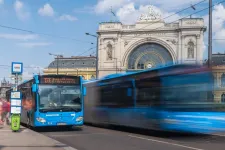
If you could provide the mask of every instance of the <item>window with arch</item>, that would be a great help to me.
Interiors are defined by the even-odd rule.
[[[224,92],[221,96],[221,102],[225,102],[225,94]]]
[[[113,50],[112,44],[108,43],[107,48],[107,60],[112,60],[112,48]]]
[[[221,77],[221,86],[224,87],[225,87],[225,74],[223,73]]]
[[[188,58],[194,58],[194,42],[190,41],[188,43]]]

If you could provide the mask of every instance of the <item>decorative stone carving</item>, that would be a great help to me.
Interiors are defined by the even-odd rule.
[[[177,44],[177,41],[174,39],[170,39],[166,40],[166,41],[170,42],[175,45]]]
[[[109,42],[107,45],[107,60],[112,60],[112,49],[113,49],[111,44]]]
[[[188,24],[196,24],[197,22],[197,20],[195,19],[189,19],[191,20],[186,20],[185,23]]]
[[[201,38],[200,37],[200,34],[196,34],[197,39]]]
[[[124,42],[124,47],[127,46],[129,42],[127,41]]]
[[[140,22],[145,21],[160,21],[161,19],[161,15],[159,10],[156,10],[158,9],[154,6],[150,5],[148,8],[148,13],[146,14],[141,14],[140,19],[139,17],[139,21],[142,21]]]
[[[194,58],[194,43],[191,39],[188,43],[188,58],[192,58],[190,59]]]

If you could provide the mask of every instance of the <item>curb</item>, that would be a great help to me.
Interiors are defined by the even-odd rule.
[[[48,138],[57,143],[56,145],[61,146],[65,146],[63,147],[62,148],[62,149],[67,150],[79,150],[77,149],[72,147],[58,141],[52,138],[42,134],[34,131],[30,129],[23,126],[20,126],[26,128],[25,130],[29,130],[27,131],[32,132],[39,135],[44,136]]]

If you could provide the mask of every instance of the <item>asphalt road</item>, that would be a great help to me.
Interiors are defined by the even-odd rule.
[[[168,133],[163,133],[144,131],[134,131],[120,130],[116,129],[116,130],[100,128],[89,126],[84,126],[82,130],[75,129],[70,131],[66,130],[61,130],[55,129],[50,131],[49,129],[44,131],[38,131],[45,135],[59,141],[72,147],[78,150],[225,150],[225,135],[180,135]]]

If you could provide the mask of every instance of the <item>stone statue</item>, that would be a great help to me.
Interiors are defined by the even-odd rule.
[[[140,18],[138,19],[141,21],[157,21],[161,20],[161,15],[159,10],[156,10],[158,9],[154,6],[150,5],[148,8],[148,13],[146,14],[141,14]]]
[[[194,58],[194,43],[190,41],[188,44],[188,58]]]
[[[113,45],[109,44],[107,46],[107,60],[112,60],[112,46]]]

